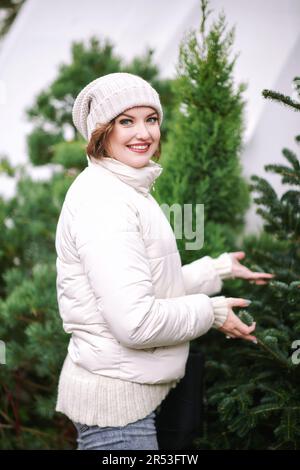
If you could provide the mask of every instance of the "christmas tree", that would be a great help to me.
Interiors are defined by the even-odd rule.
[[[245,311],[240,311],[239,315],[245,323],[251,324],[254,319],[257,323],[255,334],[258,340],[257,346],[242,340],[239,344],[235,341],[224,339],[219,351],[208,361],[207,394],[209,405],[208,421],[204,438],[199,440],[199,445],[208,448],[253,449],[300,449],[300,350],[300,262],[300,165],[298,156],[290,149],[284,148],[282,152],[287,164],[265,165],[265,171],[279,173],[283,184],[288,187],[280,198],[267,180],[254,174],[251,179],[253,183],[250,188],[256,195],[254,200],[259,206],[257,210],[264,220],[264,229],[262,235],[245,237],[243,250],[247,253],[247,264],[255,271],[273,272],[277,277],[266,286],[245,286],[239,285],[238,296],[252,299],[252,305]],[[296,100],[273,91],[263,90],[263,97],[282,103],[296,111],[300,111],[300,80],[297,76],[294,81],[299,98]],[[294,140],[300,144],[300,134]]]
[[[240,153],[242,148],[243,116],[244,103],[242,96],[246,84],[240,84],[235,91],[233,76],[233,70],[237,57],[229,58],[234,39],[234,28],[227,32],[225,16],[222,12],[207,33],[206,29],[209,13],[207,0],[201,0],[202,18],[199,33],[192,30],[187,33],[180,46],[177,76],[172,85],[176,99],[167,141],[164,145],[162,163],[164,170],[156,185],[155,195],[160,204],[166,204],[170,207],[176,203],[183,209],[185,204],[192,204],[192,220],[197,221],[197,204],[204,204],[204,215],[205,235],[204,244],[198,249],[186,249],[186,245],[191,241],[188,234],[184,232],[178,237],[177,244],[184,265],[204,255],[216,256],[224,251],[234,247],[236,236],[243,227],[245,211],[249,205],[249,193],[248,186],[241,175]],[[171,218],[171,223],[175,229],[175,224]]]

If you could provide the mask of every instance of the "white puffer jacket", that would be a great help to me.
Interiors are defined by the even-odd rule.
[[[56,234],[57,268],[57,299],[64,330],[71,335],[68,350],[73,361],[91,372],[134,382],[154,384],[165,383],[184,376],[189,347],[189,341],[204,334],[213,326],[222,326],[227,315],[223,297],[215,297],[215,305],[209,295],[219,292],[222,285],[222,279],[211,258],[207,256],[182,267],[175,236],[165,214],[150,193],[153,183],[163,170],[160,164],[150,161],[146,167],[135,169],[112,158],[106,158],[100,161],[93,160],[74,180],[67,192],[58,222]],[[227,275],[229,255],[224,254],[223,262],[227,263]]]

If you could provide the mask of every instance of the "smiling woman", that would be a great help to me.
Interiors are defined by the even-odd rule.
[[[244,305],[243,299],[231,299],[231,304],[224,296],[208,297],[222,289],[222,279],[232,276],[232,259],[226,252],[215,260],[207,256],[183,266],[173,230],[164,212],[150,193],[152,186],[163,170],[162,166],[151,159],[160,151],[160,130],[163,114],[158,93],[143,78],[127,73],[114,73],[99,78],[87,85],[78,95],[73,106],[73,121],[77,129],[87,141],[88,165],[75,179],[67,191],[57,226],[55,243],[57,254],[57,295],[59,310],[65,331],[71,335],[66,358],[60,375],[56,411],[62,412],[72,420],[78,432],[78,449],[158,449],[155,418],[157,409],[169,393],[185,375],[190,341],[204,334],[211,328],[225,328],[224,333],[249,339],[254,328],[243,324],[229,309],[229,305]]]
[[[92,132],[90,140],[86,148],[87,156],[99,159],[111,156],[124,163],[137,168],[147,165],[150,159],[153,158],[158,162],[161,152],[159,113],[152,108],[144,106],[136,106],[127,110],[113,119],[107,124],[103,124],[97,123],[94,131]],[[144,158],[135,159],[135,155],[144,155]]]

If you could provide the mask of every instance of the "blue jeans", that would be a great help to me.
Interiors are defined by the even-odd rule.
[[[155,423],[155,411],[154,411],[144,418],[132,423],[130,423],[122,427],[100,427],[96,425],[90,426],[76,422],[72,423],[76,426],[78,436],[77,441],[78,445],[77,450],[158,450],[158,444]]]

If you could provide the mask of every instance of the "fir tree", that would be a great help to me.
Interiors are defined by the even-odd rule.
[[[244,341],[239,344],[226,340],[219,347],[223,350],[208,363],[207,395],[211,407],[205,437],[200,443],[206,447],[219,448],[252,449],[300,449],[300,375],[299,371],[300,323],[300,251],[299,247],[300,233],[300,163],[296,153],[285,147],[282,152],[287,164],[266,165],[264,170],[280,174],[283,185],[287,185],[287,189],[280,198],[274,189],[264,178],[254,175],[251,179],[253,183],[251,188],[257,195],[254,200],[260,207],[256,210],[264,219],[264,231],[259,237],[253,236],[247,237],[244,242],[244,248],[253,270],[276,273],[276,278],[267,286],[240,286],[238,296],[252,299],[252,305],[245,311],[240,311],[241,318],[249,325],[253,319],[258,323],[255,334],[258,340],[258,346]],[[298,101],[269,90],[263,90],[263,96],[287,105],[296,111],[300,110],[300,94],[299,77],[294,82],[299,95]],[[299,145],[300,135],[295,140]]]
[[[192,220],[196,220],[196,204],[204,204],[204,220],[205,228],[204,245],[201,249],[201,257],[207,254],[215,256],[235,245],[236,236],[244,225],[244,214],[249,204],[249,195],[248,186],[241,176],[240,153],[242,148],[243,116],[244,103],[241,96],[245,88],[245,84],[239,85],[235,91],[232,73],[237,56],[232,60],[228,59],[234,39],[234,29],[226,31],[225,15],[221,13],[207,34],[206,27],[208,15],[208,0],[201,0],[202,18],[199,38],[196,31],[189,31],[180,45],[178,75],[172,85],[176,99],[172,122],[169,131],[167,141],[164,146],[162,163],[164,170],[156,185],[156,196],[160,204],[179,204],[182,209],[185,204],[192,204],[193,208]],[[188,238],[184,235],[177,241],[183,262],[187,263],[199,258],[199,250],[185,250]]]
[[[21,8],[25,1],[26,0],[1,0],[0,7],[0,40],[6,35],[17,16]]]

